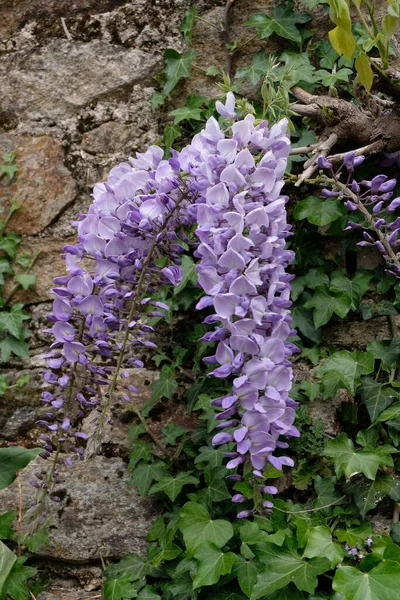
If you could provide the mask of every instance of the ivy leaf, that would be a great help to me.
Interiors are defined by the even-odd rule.
[[[219,548],[223,547],[234,534],[232,524],[225,520],[212,520],[207,510],[200,504],[193,502],[189,502],[183,506],[179,513],[181,517],[179,528],[182,533],[188,552],[192,554],[195,549],[201,544],[206,541],[214,544]]]
[[[9,333],[13,336],[17,338],[21,337],[23,321],[19,312],[12,312],[2,311],[0,314],[0,331],[4,331]]]
[[[152,481],[160,479],[165,475],[165,464],[160,461],[149,464],[143,464],[136,467],[129,481],[129,485],[136,486],[141,496],[146,496],[150,488]]]
[[[322,227],[331,223],[345,214],[345,210],[341,201],[336,198],[331,198],[325,199],[315,196],[308,196],[296,204],[294,211],[294,216],[296,220],[307,219],[309,223]]]
[[[360,383],[361,375],[367,375],[374,371],[374,358],[371,353],[358,351],[351,352],[347,351],[341,351],[335,353],[324,361],[318,370],[318,374],[326,377],[331,374],[329,382],[330,392],[332,392],[332,384],[335,391],[341,387],[347,388],[351,394],[355,394],[357,388]],[[323,380],[324,386],[326,385],[326,381]]]
[[[39,454],[43,451],[41,448],[27,449],[17,446],[12,446],[8,448],[0,448],[0,490],[5,488],[12,484],[18,471],[24,468]]]
[[[163,90],[163,95],[168,95],[175,87],[181,78],[188,78],[191,73],[191,65],[195,55],[196,54],[194,50],[190,50],[187,52],[182,54],[172,49],[167,49],[164,54],[165,62],[165,67],[164,72],[166,77],[166,81]]]
[[[263,13],[257,13],[250,18],[250,19],[244,24],[248,26],[252,26],[256,27],[258,36],[262,39],[266,39],[274,32],[273,25],[273,19],[267,15]]]
[[[325,69],[332,70],[334,66],[336,61],[339,57],[339,55],[334,49],[328,39],[323,39],[319,44],[316,50],[316,54],[320,57],[320,66]]]
[[[390,367],[396,362],[397,362],[400,356],[400,338],[394,338],[390,341],[374,341],[370,342],[367,346],[367,350],[373,353],[375,358],[381,360],[383,367]]]
[[[356,310],[360,303],[362,297],[369,288],[371,277],[369,273],[357,272],[352,279],[348,278],[343,271],[335,271],[332,275],[330,287],[330,290],[335,293],[347,295],[351,302],[351,309]]]
[[[252,85],[257,85],[261,77],[265,74],[268,68],[268,58],[264,51],[260,51],[254,56],[253,60],[252,65],[238,70],[235,76],[237,78],[244,78],[248,80]]]
[[[369,320],[376,315],[385,316],[398,315],[397,311],[393,304],[385,300],[383,300],[378,303],[372,304],[361,303],[360,308],[362,315],[364,320]]]
[[[345,600],[398,600],[400,583],[400,565],[394,561],[386,560],[367,573],[363,573],[354,567],[342,567],[336,571],[332,586],[334,590],[344,595]]]
[[[10,550],[7,547],[4,543],[0,541],[0,594],[2,594],[5,585],[8,577],[18,557]]]
[[[374,480],[380,463],[380,458],[378,454],[361,450],[356,451],[353,443],[344,432],[336,438],[328,441],[324,450],[323,454],[332,458],[334,462],[336,475],[340,478],[344,474],[348,480],[357,473],[363,473],[369,479]]]
[[[8,255],[10,259],[14,260],[16,256],[17,250],[18,245],[20,241],[20,239],[16,234],[10,233],[4,237],[0,238],[0,250],[4,251]]]
[[[222,575],[230,574],[233,565],[238,557],[232,552],[225,553],[221,551],[219,546],[209,542],[204,542],[195,548],[194,555],[198,562],[197,571],[196,576],[193,581],[193,590],[206,585],[208,586],[217,583]]]
[[[166,589],[170,594],[171,598],[175,600],[196,600],[198,596],[197,597],[197,592],[193,590],[192,579],[188,573],[183,574],[185,575],[176,578],[169,584],[167,585]]]
[[[37,569],[24,565],[28,557],[18,557],[7,577],[3,589],[4,597],[11,598],[14,600],[30,600],[31,595],[26,584],[27,580],[33,577],[37,574]],[[0,594],[1,592],[1,581],[0,583]],[[0,573],[0,579],[1,577],[1,571]]]
[[[222,591],[216,595],[213,595],[213,599],[211,600],[247,600],[244,598],[246,597],[241,594],[237,592],[226,591]],[[192,600],[192,597],[190,597],[190,600]]]
[[[314,75],[315,67],[311,64],[309,56],[306,52],[300,53],[286,51],[280,55],[279,60],[284,62],[290,69],[289,75],[291,81],[291,85],[297,85],[299,82],[314,83],[315,80]]]
[[[163,397],[170,399],[174,393],[178,386],[178,385],[175,379],[175,370],[172,366],[168,365],[164,365],[161,370],[159,375],[159,379],[154,382],[152,386],[152,394],[150,400],[150,404]]]
[[[196,6],[190,6],[185,12],[182,22],[181,27],[181,31],[183,34],[185,41],[189,44],[193,43],[192,42],[193,28],[195,20],[196,14]]]
[[[388,408],[382,412],[374,422],[374,424],[390,421],[396,420],[400,415],[400,402],[395,402],[397,403],[393,404]]]
[[[312,17],[306,13],[299,13],[294,11],[292,1],[276,6],[273,11],[271,17],[263,13],[254,15],[246,24],[257,28],[257,32],[261,39],[265,39],[274,32],[279,36],[299,44],[301,44],[302,40],[301,34],[295,25],[307,23]]]
[[[295,587],[294,585],[290,584],[289,586],[283,589],[279,590],[272,594],[268,596],[268,600],[305,600],[306,596]],[[307,595],[307,600],[311,600],[312,597]]]
[[[158,107],[163,105],[166,99],[165,95],[159,92],[154,92],[151,97],[150,100],[151,107],[153,111],[157,109]]]
[[[12,336],[8,336],[5,338],[0,340],[0,351],[1,361],[7,362],[12,354],[22,358],[25,358],[29,356],[29,350],[28,346],[26,342],[20,339],[18,339]]]
[[[49,534],[47,529],[42,528],[37,531],[31,535],[26,539],[26,544],[28,548],[31,552],[35,552],[39,548],[42,546],[45,546],[49,544]]]
[[[313,319],[315,327],[318,328],[329,322],[334,313],[343,319],[347,314],[351,307],[351,302],[348,296],[341,294],[335,296],[323,289],[318,289],[312,297],[304,305],[305,308],[314,308],[313,315]]]
[[[162,434],[165,436],[163,441],[165,445],[172,445],[172,446],[176,445],[178,438],[183,436],[188,432],[188,428],[173,423],[169,423],[162,428]]]
[[[304,282],[305,286],[313,290],[316,290],[320,288],[325,288],[329,287],[329,278],[327,274],[322,269],[318,269],[314,268],[310,269],[304,277]]]
[[[11,539],[13,532],[12,526],[15,518],[15,512],[7,512],[0,515],[0,539]]]
[[[171,124],[173,125],[167,125],[164,130],[163,137],[163,144],[166,150],[165,158],[171,156],[170,150],[175,140],[180,137],[181,133],[181,128],[177,125]]]
[[[356,439],[356,443],[364,447],[375,447],[379,437],[378,429],[373,428],[373,429],[360,430],[357,434]]]
[[[18,165],[14,164],[4,164],[0,166],[0,172],[6,174],[9,178],[12,181],[15,175],[18,170]]]
[[[141,441],[136,441],[134,446],[130,454],[130,459],[128,467],[132,471],[138,463],[142,460],[146,462],[150,461],[152,457],[152,446]]]
[[[323,558],[314,558],[308,561],[303,559],[294,551],[285,551],[274,545],[265,543],[253,546],[256,550],[259,545],[259,550],[262,549],[260,560],[267,566],[259,573],[257,582],[252,591],[251,600],[257,600],[287,586],[293,582],[300,591],[304,590],[310,593],[314,592],[317,585],[317,575],[326,572],[330,567],[329,561]]]
[[[150,488],[149,493],[150,495],[159,492],[163,492],[169,497],[171,501],[175,501],[175,500],[178,495],[182,490],[183,486],[189,484],[198,484],[199,480],[195,477],[191,475],[187,472],[179,472],[175,478],[169,475],[161,478],[159,481]]]
[[[222,465],[223,459],[224,458],[223,453],[220,449],[215,448],[207,446],[204,446],[199,449],[199,452],[194,460],[194,464],[198,464],[202,462],[207,462],[210,467],[214,468]]]
[[[213,468],[208,465],[204,472],[204,475],[206,483],[206,487],[201,489],[198,495],[199,500],[209,504],[212,502],[220,502],[231,497],[231,496],[225,483],[224,479],[226,475],[227,471],[225,467],[221,466]]]
[[[372,483],[366,480],[359,481],[355,484],[350,484],[346,486],[345,491],[350,492],[353,496],[356,504],[360,511],[362,518],[364,518],[369,511],[374,509],[379,502],[386,496],[388,496],[396,502],[400,502],[400,478],[389,475],[377,477]]]
[[[312,316],[312,312],[306,308],[302,306],[295,306],[292,310],[292,317],[293,327],[300,331],[305,337],[318,344],[322,341],[322,336],[320,331],[315,327]]]
[[[309,529],[307,539],[307,544],[302,557],[309,558],[313,558],[322,556],[327,558],[331,562],[331,566],[334,567],[341,562],[345,554],[343,548],[338,544],[333,542],[330,529],[326,526],[317,526]]]
[[[130,576],[126,575],[120,575],[116,577],[108,577],[105,581],[103,590],[104,592],[104,600],[119,600],[126,599],[137,598],[137,592],[136,587],[131,581]]]
[[[387,385],[378,383],[373,379],[369,377],[365,377],[362,381],[360,391],[361,398],[366,406],[371,422],[374,422],[380,414],[398,398],[398,394],[394,389]]]
[[[36,282],[36,275],[34,274],[17,274],[16,277],[17,282],[19,283],[24,290],[28,289],[30,287],[34,286]]]
[[[4,274],[11,274],[13,271],[10,264],[8,260],[4,258],[0,258],[0,285],[4,285]]]
[[[130,581],[140,580],[150,572],[150,565],[144,561],[141,557],[134,553],[130,553],[125,555],[120,562],[110,565],[105,571],[106,576],[116,577],[120,576],[129,578]]]
[[[152,586],[147,585],[143,588],[142,588],[138,595],[138,600],[161,600],[161,596],[158,595]]]
[[[344,530],[336,530],[335,534],[339,541],[343,543],[347,542],[346,543],[350,546],[355,546],[361,548],[364,546],[367,539],[373,532],[371,525],[367,522],[363,522],[360,526],[352,528],[351,527]]]
[[[249,561],[240,556],[238,556],[236,561],[233,566],[232,573],[238,580],[239,585],[242,591],[249,597],[251,596],[251,592],[257,580],[257,577],[260,570],[260,563],[253,561]]]
[[[161,547],[157,547],[155,555],[152,558],[152,565],[158,567],[162,562],[166,561],[173,560],[182,553],[182,549],[174,543],[168,543],[162,542]]]
[[[178,124],[185,120],[194,120],[198,121],[202,120],[202,110],[199,108],[192,108],[185,105],[181,107],[170,112],[169,114],[174,117],[174,124]]]

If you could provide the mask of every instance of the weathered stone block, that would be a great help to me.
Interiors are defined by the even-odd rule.
[[[135,83],[152,76],[160,58],[135,48],[128,49],[94,40],[87,43],[57,40],[30,53],[21,52],[0,56],[0,83],[2,92],[1,96],[0,107],[5,112],[10,111],[34,120],[46,117],[56,120],[74,114],[79,109],[100,98],[126,91]]]
[[[65,473],[66,483],[55,486],[54,493],[62,499],[59,503],[49,502],[49,516],[52,522],[50,529],[50,545],[36,550],[35,555],[52,559],[81,563],[103,558],[118,558],[129,552],[144,553],[146,545],[146,536],[151,524],[153,516],[149,499],[142,499],[135,490],[127,486],[128,475],[125,464],[120,458],[108,458],[97,456],[88,461],[77,463]],[[20,475],[23,504],[25,511],[35,498],[38,491],[28,484],[34,477],[34,473],[50,464],[37,457]],[[19,501],[18,485],[14,484],[0,492],[0,505],[3,512],[17,509]]]
[[[26,235],[38,233],[57,218],[60,213],[73,201],[76,195],[76,183],[68,169],[64,165],[64,153],[61,142],[49,136],[34,137],[14,135],[0,135],[0,154],[10,151],[16,151],[17,155],[16,161],[19,169],[17,176],[13,182],[9,183],[3,178],[0,184],[0,206],[6,206],[11,197],[20,204],[20,209],[15,213],[10,222],[9,228],[17,233]]]

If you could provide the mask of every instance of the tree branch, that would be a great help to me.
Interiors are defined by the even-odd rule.
[[[294,187],[299,187],[305,180],[310,178],[316,172],[318,168],[317,162],[320,157],[326,157],[329,153],[332,147],[336,144],[338,140],[338,136],[333,132],[328,138],[320,143],[313,151],[313,155],[305,164],[305,169],[296,182]]]
[[[376,141],[352,151],[355,156],[368,155],[374,154],[378,153],[385,148],[386,144],[385,140],[376,140]],[[334,163],[342,162],[346,153],[339,153],[337,154],[328,156],[327,158],[330,162]]]
[[[235,0],[226,0],[224,11],[223,22],[223,38],[225,43],[226,59],[226,71],[228,76],[231,77],[232,63],[232,54],[229,48],[230,37],[230,33],[229,29],[230,25],[229,16],[230,10]]]

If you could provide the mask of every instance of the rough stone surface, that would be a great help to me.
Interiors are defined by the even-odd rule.
[[[368,343],[375,340],[389,340],[392,336],[389,319],[386,317],[379,317],[365,321],[353,321],[349,327],[349,321],[338,321],[333,328],[332,326],[324,328],[324,336],[326,343],[332,345],[358,349],[365,349]],[[398,328],[400,325],[400,316],[395,317]]]
[[[19,436],[24,434],[33,427],[37,418],[37,413],[35,409],[28,407],[21,407],[14,412],[8,419],[5,426],[0,431],[0,437],[1,437],[7,440],[15,440]]]
[[[28,119],[36,120],[43,118],[58,119],[75,113],[77,109],[110,94],[122,94],[129,91],[129,87],[151,75],[160,59],[136,48],[126,49],[110,44],[106,45],[96,40],[86,43],[59,40],[50,43],[34,53],[18,53],[7,55],[0,60],[0,79],[3,83],[1,103],[2,110],[25,114]]]
[[[79,590],[80,589],[56,588],[52,587],[50,591],[46,592],[43,592],[38,596],[37,600],[93,600],[102,598],[102,594],[97,591],[95,592],[87,592]]]
[[[63,245],[76,243],[76,238],[72,237],[62,240],[57,240],[50,238],[31,237],[29,238],[24,238],[19,248],[20,253],[40,254],[39,255],[30,273],[36,274],[36,282],[35,286],[26,290],[21,289],[15,294],[13,298],[15,302],[21,302],[27,305],[40,303],[53,299],[51,290],[54,285],[53,280],[56,274],[60,274],[65,272],[65,262],[60,256]],[[12,282],[8,281],[5,287],[5,296],[12,290]]]
[[[84,0],[3,0],[0,7],[0,37],[4,39],[9,37],[24,26],[31,19],[39,20],[48,22],[60,18],[94,11],[98,12],[109,9],[123,3],[123,0]]]
[[[151,502],[140,497],[134,489],[127,487],[128,475],[125,464],[121,459],[96,456],[89,462],[79,462],[66,472],[68,485],[60,484],[55,487],[54,494],[62,498],[60,503],[49,503],[49,513],[52,523],[50,527],[50,545],[36,550],[35,555],[75,563],[83,563],[104,558],[114,559],[121,557],[127,552],[143,553],[146,545],[146,536],[152,522]],[[22,472],[20,479],[24,509],[29,507],[37,492],[29,483],[37,470],[49,465],[39,458]],[[18,486],[14,484],[0,492],[0,504],[4,512],[15,508],[18,495]]]
[[[11,150],[17,151],[19,174],[11,184],[0,182],[0,205],[6,206],[10,197],[14,198],[20,205],[21,209],[14,214],[9,225],[10,229],[20,234],[37,234],[57,218],[60,213],[74,200],[76,193],[76,184],[70,173],[63,163],[64,159],[64,153],[61,142],[48,136],[35,137],[8,135],[0,135],[0,155]]]
[[[124,150],[131,153],[138,131],[136,126],[128,125],[121,123],[109,122],[103,124],[91,131],[85,133],[82,137],[81,147],[87,152],[94,154],[106,154],[115,153]]]

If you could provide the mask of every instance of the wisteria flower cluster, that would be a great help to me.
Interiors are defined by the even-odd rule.
[[[300,435],[294,425],[296,403],[289,396],[293,374],[289,358],[297,348],[287,340],[292,333],[290,312],[290,276],[285,269],[293,257],[293,252],[285,249],[285,240],[290,234],[290,227],[287,223],[285,206],[287,199],[281,193],[290,144],[286,131],[286,119],[269,128],[266,121],[256,125],[252,114],[243,119],[232,124],[232,137],[227,139],[215,120],[210,119],[205,130],[194,137],[193,143],[181,153],[181,164],[191,175],[192,184],[200,194],[195,206],[197,227],[196,234],[200,242],[195,254],[200,260],[197,267],[199,284],[206,293],[196,307],[200,309],[212,306],[215,312],[206,318],[204,322],[217,325],[214,331],[206,334],[203,341],[218,341],[216,354],[206,359],[208,363],[218,365],[210,374],[218,378],[232,378],[232,390],[228,395],[214,400],[213,404],[223,409],[217,416],[221,432],[212,439],[215,445],[235,442],[235,450],[229,453],[228,468],[242,467],[242,472],[253,471],[253,475],[260,478],[267,461],[280,470],[283,465],[294,465],[291,457],[275,455],[275,450],[289,446],[278,438]],[[234,497],[235,501],[245,500],[240,494]],[[220,110],[227,117],[228,110]],[[227,106],[231,102],[228,94]],[[271,493],[271,485],[266,491]]]
[[[324,157],[319,158],[318,167],[330,171],[332,176],[329,180],[329,188],[322,189],[322,194],[326,197],[344,197],[346,207],[352,212],[358,212],[362,217],[361,223],[350,221],[348,229],[361,229],[363,233],[363,240],[358,243],[359,246],[376,246],[389,266],[388,273],[400,277],[400,256],[399,248],[400,217],[393,217],[394,213],[400,206],[400,197],[393,198],[397,180],[382,174],[376,176],[371,180],[356,181],[355,174],[356,168],[363,163],[366,158],[362,155],[356,156],[354,152],[349,152],[344,155],[343,163],[336,171],[331,163]],[[343,172],[347,173],[346,182],[341,182],[340,177]]]
[[[88,437],[77,427],[88,410],[95,409],[99,414],[96,437],[104,424],[112,397],[117,394],[128,402],[136,387],[124,382],[129,376],[126,367],[142,367],[143,363],[135,353],[138,348],[156,346],[149,336],[152,330],[145,317],[163,316],[168,306],[154,299],[157,290],[164,284],[177,285],[181,279],[180,257],[189,239],[187,232],[194,228],[198,239],[194,253],[198,261],[198,284],[206,292],[196,308],[212,307],[214,312],[205,318],[205,323],[217,325],[201,339],[218,342],[215,355],[206,359],[207,363],[218,365],[209,375],[231,380],[232,392],[212,402],[223,410],[217,414],[218,427],[225,430],[214,437],[213,444],[235,443],[227,467],[241,469],[233,478],[240,478],[251,469],[254,477],[263,479],[262,473],[267,461],[279,469],[293,461],[275,450],[288,447],[280,438],[299,435],[294,423],[296,403],[289,396],[293,373],[289,359],[296,347],[287,340],[292,334],[289,297],[291,276],[285,271],[294,254],[285,248],[285,240],[290,234],[285,207],[287,199],[281,193],[290,145],[285,120],[269,128],[266,122],[256,124],[253,115],[236,121],[234,96],[229,92],[226,104],[218,103],[217,110],[228,120],[228,136],[214,117],[209,119],[204,130],[194,137],[190,145],[165,160],[161,149],[155,146],[111,170],[107,182],[95,185],[91,208],[75,222],[79,243],[64,248],[67,275],[55,279],[53,311],[49,317],[54,341],[46,357],[48,368],[44,375],[47,387],[42,396],[49,409],[40,423],[49,430],[42,436],[45,457],[55,456],[50,477],[32,483],[45,490],[57,477],[61,451],[72,450],[81,458],[85,452],[79,440]],[[267,493],[276,493],[274,486],[264,486]],[[242,501],[242,496],[236,495],[233,501]],[[63,460],[71,465],[71,457]]]
[[[116,393],[124,400],[130,401],[129,393],[137,391],[135,387],[123,381],[129,376],[126,367],[143,367],[143,362],[134,354],[139,348],[157,346],[148,338],[153,329],[146,321],[149,317],[163,317],[168,306],[153,299],[153,295],[162,284],[176,285],[181,281],[180,255],[184,248],[177,243],[185,237],[183,230],[189,223],[186,208],[188,201],[186,188],[181,176],[179,162],[173,159],[162,161],[163,151],[154,145],[145,153],[112,169],[106,183],[96,185],[93,195],[94,199],[89,211],[74,223],[78,232],[78,244],[64,247],[67,275],[55,279],[53,310],[48,319],[54,324],[48,331],[55,340],[45,356],[48,368],[43,377],[48,388],[41,395],[48,408],[40,422],[48,431],[40,436],[44,444],[43,458],[48,458],[55,453],[53,467],[49,477],[45,478],[38,472],[38,480],[31,483],[36,487],[47,490],[53,481],[57,481],[60,452],[73,452],[83,458],[84,450],[78,440],[87,439],[87,434],[78,430],[82,417],[91,409],[99,409],[95,438],[100,436],[112,396]],[[68,465],[73,464],[69,454],[62,460]]]

